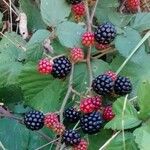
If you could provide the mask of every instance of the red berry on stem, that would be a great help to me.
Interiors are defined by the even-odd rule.
[[[114,81],[117,79],[117,74],[115,72],[111,71],[108,71],[104,73],[107,75]]]
[[[48,74],[52,72],[53,64],[54,63],[50,60],[46,58],[42,59],[41,59],[38,64],[38,71],[42,74]]]
[[[126,0],[125,7],[126,5],[127,10],[131,11],[132,12],[136,12],[140,6],[140,0]]]
[[[94,34],[91,32],[85,32],[82,36],[82,43],[83,45],[88,47],[94,45]]]
[[[58,135],[62,135],[63,134],[65,130],[65,126],[64,125],[60,123],[57,123],[53,125],[52,130]]]
[[[95,48],[98,50],[104,50],[110,47],[108,44],[99,44],[97,41],[95,44]]]
[[[71,11],[72,9],[73,14],[77,15],[82,16],[85,14],[85,7],[83,2],[81,2],[81,3],[74,5],[71,6]]]
[[[88,144],[86,140],[82,139],[81,139],[80,143],[77,145],[73,146],[72,150],[88,150]]]
[[[114,114],[111,106],[108,106],[104,108],[103,113],[103,119],[107,121],[109,121],[113,119],[115,115],[116,114]]]
[[[93,96],[95,97],[90,97],[82,99],[80,103],[80,111],[84,113],[90,113],[94,111],[97,111],[99,108],[100,110],[100,108],[102,105],[102,98],[98,96]]]
[[[44,125],[49,128],[52,128],[54,125],[59,123],[58,116],[57,114],[53,113],[49,113],[45,115],[44,121]]]
[[[84,54],[82,49],[80,48],[72,48],[70,54],[71,60],[76,63],[77,62],[79,62],[83,60],[84,58]]]

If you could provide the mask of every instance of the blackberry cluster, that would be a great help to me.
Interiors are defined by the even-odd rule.
[[[78,4],[83,0],[66,0],[68,4],[70,4],[74,5]]]
[[[84,133],[90,134],[94,134],[98,132],[99,132],[100,128],[101,129],[103,122],[103,120],[100,112],[91,112],[93,113],[85,114],[80,118],[80,124],[82,129]]]
[[[113,92],[114,80],[113,82],[112,78],[105,74],[101,75],[100,75],[93,80],[92,85],[93,90],[98,94],[102,95],[111,94]]]
[[[79,133],[78,133],[74,130],[66,130],[63,135],[63,143],[64,141],[66,145],[72,145],[70,146],[78,145],[80,143],[81,139],[81,137]]]
[[[98,42],[100,44],[110,44],[114,39],[116,35],[116,31],[115,27],[112,23],[106,22],[108,23],[104,23],[98,26],[97,30],[95,31],[94,35],[96,42]]]
[[[60,79],[65,77],[70,73],[71,69],[71,63],[67,57],[63,56],[56,58],[53,60],[53,69],[51,74],[52,74],[54,78],[59,78]]]
[[[64,113],[64,116],[67,121],[68,119],[68,121],[73,123],[77,122],[80,118],[80,112],[78,112],[75,108],[71,107],[67,109],[66,109]]]
[[[114,92],[119,95],[123,96],[130,93],[132,90],[132,86],[131,82],[128,78],[120,76],[118,76],[115,82],[114,87]]]
[[[42,128],[44,125],[44,114],[43,113],[39,111],[34,110],[32,111],[31,111],[25,114],[24,119],[24,123],[28,129],[34,130],[38,130]]]

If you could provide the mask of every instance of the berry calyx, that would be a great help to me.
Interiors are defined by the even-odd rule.
[[[94,45],[94,34],[91,32],[85,32],[82,36],[82,44],[87,47]]]
[[[71,11],[72,9],[73,14],[77,15],[82,16],[85,14],[85,7],[83,2],[81,2],[81,3],[74,5],[71,6]]]
[[[44,125],[49,128],[52,128],[54,126],[56,126],[54,125],[59,123],[58,116],[57,114],[53,113],[49,113],[45,115],[44,121]]]
[[[107,121],[109,121],[113,119],[115,115],[112,110],[112,107],[110,106],[108,106],[104,108],[103,113],[103,119]]]
[[[104,23],[98,26],[98,27],[94,33],[95,41],[99,43],[99,44],[103,44],[107,45],[105,44],[110,44],[114,39],[116,35],[116,31],[115,27],[112,23],[108,22],[106,23]]]
[[[88,6],[92,6],[95,5],[96,1],[97,0],[87,0],[88,4]]]
[[[92,84],[92,88],[97,94],[102,95],[108,95],[106,94],[110,95],[113,91],[114,82],[111,77],[105,74],[101,74],[103,75],[100,75],[93,80]]]
[[[98,50],[104,50],[110,47],[111,46],[107,44],[103,44],[96,42],[95,44],[95,48]]]
[[[73,14],[74,21],[78,23],[78,22],[82,22],[84,17],[79,15],[75,15]]]
[[[88,142],[86,140],[82,139],[81,139],[80,143],[77,145],[73,146],[72,150],[88,150]]]
[[[68,58],[64,56],[60,56],[60,57],[54,59],[53,62],[53,66],[52,73],[51,73],[54,78],[59,78],[60,79],[65,77],[69,74],[71,70],[71,65],[72,67],[71,63]]]
[[[126,5],[126,9],[132,12],[134,12],[138,11],[138,9],[140,6],[140,0],[126,0],[125,7]]]
[[[27,128],[31,130],[37,130],[41,129],[44,125],[44,114],[42,112],[34,110],[31,111],[25,114],[24,119],[24,123]]]
[[[81,137],[79,133],[76,132],[78,131],[72,130],[66,130],[64,133],[62,139],[63,137],[63,142],[65,142],[65,144],[69,146],[70,144],[70,146],[77,145],[80,143],[81,139]]]
[[[76,63],[82,61],[84,58],[84,54],[82,49],[80,48],[72,48],[70,53],[70,57],[73,62]]]
[[[47,58],[43,58],[45,59],[41,59],[38,64],[38,71],[42,74],[50,74],[52,71],[53,66],[53,62]]]
[[[80,118],[80,112],[75,109],[76,108],[71,107],[69,108],[67,108],[64,113],[64,116],[66,120],[72,123],[73,123],[77,122]]]
[[[117,74],[115,72],[111,71],[108,71],[104,73],[107,75],[114,81],[117,79]]]
[[[115,82],[114,86],[114,90],[115,94],[122,96],[123,96],[130,93],[132,90],[132,84],[130,80],[126,77],[118,76]]]
[[[99,108],[100,110],[100,108],[102,105],[102,98],[99,96],[92,96],[94,97],[90,97],[82,99],[80,103],[80,111],[84,113],[90,113],[94,111],[97,111]]]
[[[99,112],[91,112],[93,113],[85,114],[80,118],[80,122],[81,128],[82,129],[84,133],[91,134],[95,134],[95,133],[99,132],[99,131],[101,128],[103,123],[103,119],[101,113]]]

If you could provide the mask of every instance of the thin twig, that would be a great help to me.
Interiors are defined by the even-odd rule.
[[[47,146],[57,141],[59,138],[56,139],[51,141],[45,144],[40,147],[39,147],[34,150],[41,150]]]
[[[123,142],[123,146],[124,150],[126,150],[125,138],[124,127],[124,119],[126,106],[127,105],[128,95],[126,95],[124,102],[122,113],[122,134]]]
[[[81,97],[81,93],[80,93],[72,88],[71,90],[72,92],[73,93],[78,96]]]
[[[96,0],[93,10],[91,14],[90,23],[93,24],[93,18],[98,4],[99,0]]]
[[[111,138],[106,141],[106,143],[98,150],[104,150],[109,144],[121,131],[119,131],[115,133]]]
[[[12,28],[13,25],[11,24],[13,23],[12,20],[12,11],[11,2],[12,4],[11,0],[9,0],[9,5],[10,15],[10,19],[11,29],[11,33],[13,29]]]
[[[142,39],[133,50],[131,53],[123,63],[116,72],[116,74],[119,74],[122,70],[124,67],[132,57],[137,51],[140,47],[150,36],[150,31],[148,31]]]

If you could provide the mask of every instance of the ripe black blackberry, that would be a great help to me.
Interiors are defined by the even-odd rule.
[[[80,118],[80,124],[82,129],[84,133],[90,134],[94,134],[98,132],[99,132],[100,128],[101,129],[103,122],[102,116],[100,112],[91,112],[93,113],[85,114]]]
[[[130,80],[126,77],[118,76],[115,82],[114,86],[114,90],[115,94],[123,96],[130,93],[132,90],[132,84]]]
[[[108,23],[104,23],[100,25],[99,25],[94,34],[95,40],[100,44],[110,44],[114,39],[116,35],[116,31],[115,27],[112,23],[106,22]]]
[[[24,123],[28,129],[34,130],[38,130],[42,128],[44,125],[44,114],[42,112],[34,110],[31,111],[25,114],[24,119]]]
[[[66,145],[72,145],[70,146],[77,145],[80,143],[81,139],[81,137],[79,133],[76,132],[78,131],[72,130],[66,130],[63,135],[63,143],[64,141]]]
[[[71,107],[69,108],[67,108],[64,113],[64,116],[66,120],[73,123],[77,122],[80,118],[80,112],[75,109],[76,108]]]
[[[113,87],[114,83],[112,79],[112,78],[105,74],[101,75],[100,75],[93,80],[92,84],[92,88],[97,94],[104,95],[111,94],[113,91]]]
[[[83,0],[66,0],[68,4],[70,4],[74,5],[78,4]]]
[[[56,58],[53,60],[53,66],[52,73],[50,74],[52,74],[54,78],[60,78],[60,79],[67,76],[70,72],[71,70],[71,63],[67,57],[63,56]]]

